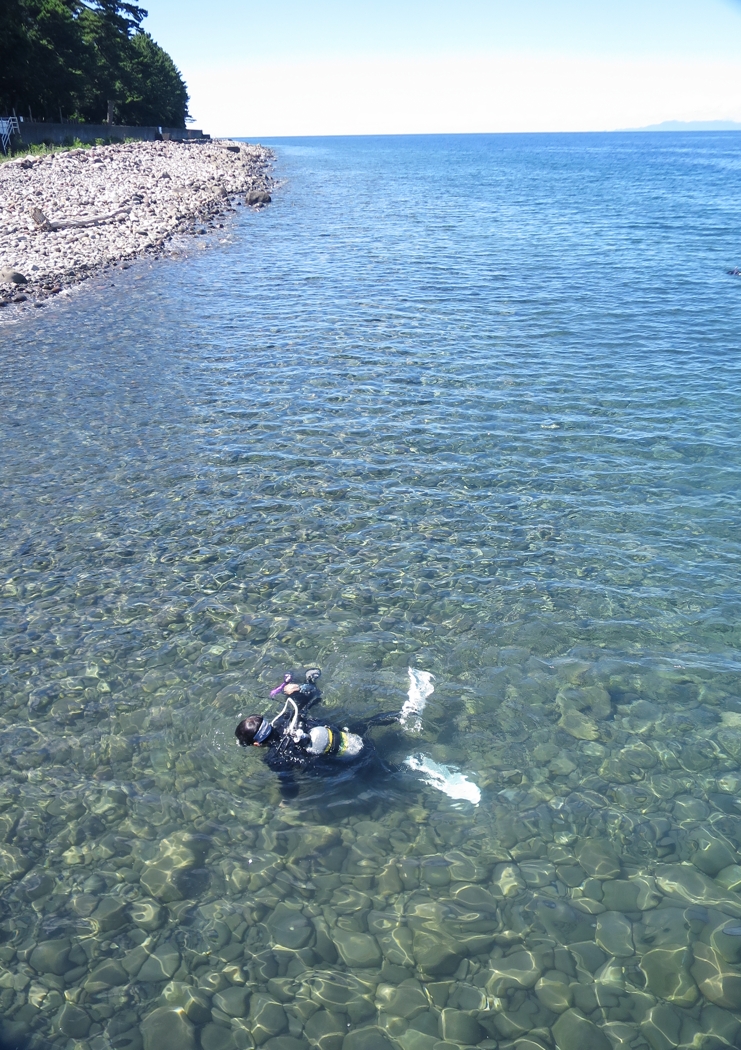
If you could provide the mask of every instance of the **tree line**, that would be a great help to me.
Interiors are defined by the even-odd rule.
[[[135,3],[122,0],[0,0],[0,116],[16,114],[25,118],[103,123],[111,116],[117,124],[183,126],[189,117],[187,86],[171,58],[140,26],[147,13]]]

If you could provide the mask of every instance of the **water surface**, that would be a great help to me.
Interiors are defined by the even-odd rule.
[[[69,1050],[229,1050],[257,1045],[272,1050],[560,1050],[738,1046],[741,1042],[741,723],[738,535],[741,290],[737,277],[741,139],[730,133],[292,140],[275,143],[283,186],[268,210],[241,210],[229,229],[177,260],[137,265],[3,330],[0,435],[0,1011],[8,1044]],[[321,665],[326,716],[338,721],[402,707],[412,667],[435,676],[419,733],[375,731],[377,749],[400,772],[359,782],[306,780],[288,804],[258,755],[234,746],[237,719],[260,709],[285,670]],[[462,771],[483,793],[479,806],[445,796],[401,763],[413,753]]]

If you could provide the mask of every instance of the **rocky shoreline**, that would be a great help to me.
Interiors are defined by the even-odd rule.
[[[237,203],[260,207],[270,202],[272,152],[264,147],[227,141],[206,142],[136,142],[72,150],[39,157],[22,157],[0,165],[0,318],[13,312],[2,309],[13,304],[44,306],[44,300],[115,265],[140,257],[161,255],[173,234],[204,234],[218,227]]]

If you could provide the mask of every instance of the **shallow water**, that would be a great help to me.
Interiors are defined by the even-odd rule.
[[[230,229],[178,260],[136,266],[3,330],[0,406],[0,880],[0,1012],[8,1045],[81,1049],[451,1050],[455,1047],[598,1050],[741,1046],[741,687],[738,542],[741,286],[736,277],[741,141],[735,134],[327,140],[276,142],[282,188],[269,210],[239,213]],[[358,781],[304,779],[298,798],[282,805],[274,775],[232,738],[238,718],[261,708],[284,671],[320,664],[326,714],[339,721],[403,707],[412,668],[435,676],[418,730],[375,729],[374,741],[394,772]],[[461,773],[482,792],[479,805],[448,797],[403,762],[411,754]]]

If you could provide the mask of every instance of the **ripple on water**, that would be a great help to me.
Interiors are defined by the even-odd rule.
[[[69,1050],[390,1050],[733,1047],[741,1042],[741,731],[739,705],[737,288],[724,271],[735,264],[738,147],[733,136],[498,137],[293,142],[278,146],[286,186],[270,209],[238,220],[233,241],[196,259],[131,268],[111,290],[94,290],[12,330],[3,349],[0,462],[0,1011],[5,1041]],[[373,738],[392,771],[380,779],[305,780],[297,799],[285,803],[259,757],[233,746],[236,720],[263,705],[284,669],[322,665],[327,715],[339,721],[403,708],[412,667],[435,677],[414,735],[379,727]],[[480,788],[480,805],[447,797],[403,765],[412,753]]]

